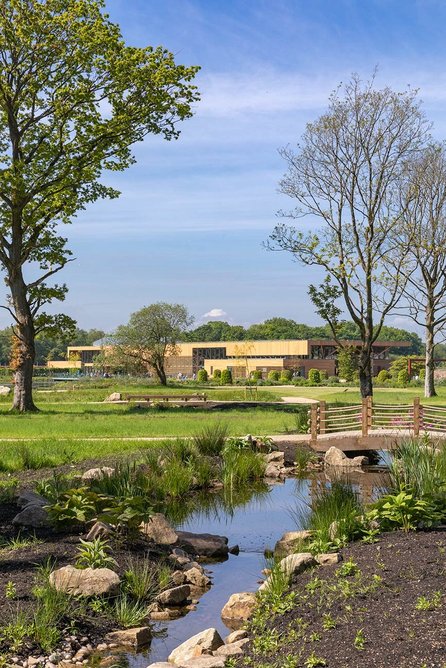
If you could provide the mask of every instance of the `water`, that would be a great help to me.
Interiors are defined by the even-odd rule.
[[[151,663],[157,661],[165,661],[172,650],[193,635],[209,627],[216,627],[223,637],[231,631],[222,623],[220,615],[221,610],[231,594],[243,591],[257,591],[261,577],[261,570],[265,567],[264,548],[273,548],[277,540],[287,531],[299,529],[290,513],[298,506],[304,509],[309,499],[309,481],[289,478],[282,483],[267,487],[263,493],[255,493],[243,505],[235,506],[231,512],[224,508],[212,507],[198,507],[178,528],[199,533],[210,533],[228,536],[230,546],[238,544],[240,548],[239,555],[229,555],[228,561],[203,565],[210,570],[213,584],[209,591],[202,596],[195,610],[190,612],[184,617],[168,622],[159,623],[154,626],[155,631],[164,631],[163,636],[154,638],[148,651],[141,654],[127,654],[125,663],[131,668],[145,668]]]

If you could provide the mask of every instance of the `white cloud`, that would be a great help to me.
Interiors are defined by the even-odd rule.
[[[217,308],[213,308],[202,316],[204,318],[214,318],[227,316],[227,314],[224,310]]]

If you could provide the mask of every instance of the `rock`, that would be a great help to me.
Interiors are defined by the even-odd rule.
[[[191,637],[180,645],[169,655],[168,660],[178,666],[183,666],[185,662],[195,659],[203,654],[209,654],[217,649],[224,644],[220,635],[215,628],[209,628]]]
[[[18,507],[22,509],[29,505],[45,506],[49,503],[47,499],[33,490],[22,490],[17,496],[16,502]]]
[[[268,465],[270,463],[275,463],[283,468],[284,464],[284,452],[279,451],[275,451],[267,454],[264,454],[263,457]]]
[[[225,624],[233,628],[243,624],[246,620],[250,618],[257,604],[257,598],[255,593],[249,592],[233,593],[222,609],[221,616]]]
[[[115,469],[111,467],[104,466],[104,467],[93,468],[88,470],[84,472],[81,478],[82,482],[89,482],[107,476],[109,477],[115,473]]]
[[[183,571],[183,575],[186,579],[186,582],[200,588],[205,588],[211,584],[211,580],[201,571],[195,567],[193,567]]]
[[[239,656],[243,655],[243,646],[250,641],[247,639],[243,639],[236,642],[224,645],[217,649],[214,654],[216,656],[222,656],[226,657]]]
[[[1,385],[0,388],[0,396],[8,396],[11,392],[11,388],[7,386]]]
[[[154,621],[169,621],[177,618],[181,616],[181,612],[177,608],[176,610],[170,609],[163,610],[155,611],[150,612],[150,619]]]
[[[105,400],[104,398],[104,402],[111,402],[120,401],[122,400],[122,396],[121,393],[115,392],[113,393],[111,393]]]
[[[114,533],[114,529],[110,524],[100,521],[93,524],[88,533],[86,537],[86,541],[92,541],[96,538],[101,537],[101,538],[109,536]]]
[[[224,657],[208,656],[204,656],[182,662],[178,664],[178,668],[223,668],[226,666]]]
[[[324,456],[324,463],[329,466],[356,468],[361,467],[370,463],[367,457],[360,456],[352,458],[348,458],[343,451],[339,449],[332,445],[327,451]]]
[[[117,643],[120,646],[129,646],[136,649],[142,648],[150,644],[152,638],[151,629],[146,626],[142,627],[138,627],[124,630],[119,630],[109,633],[105,636],[105,640]]]
[[[24,509],[13,518],[12,524],[16,526],[22,526],[34,528],[49,528],[51,524],[49,516],[45,508],[41,505],[28,504]]]
[[[228,550],[229,554],[236,555],[238,555],[240,552],[240,548],[238,544],[235,545],[228,548]]]
[[[280,561],[278,565],[282,572],[290,578],[295,575],[296,575],[313,566],[317,563],[311,553],[298,553],[289,555]],[[269,585],[269,577],[259,586],[259,591],[264,591],[268,589]]]
[[[177,606],[182,605],[188,598],[190,594],[190,589],[189,585],[183,585],[168,589],[162,592],[157,596],[155,600],[165,606],[171,606],[169,605]]]
[[[274,549],[274,554],[277,556],[286,556],[290,554],[294,553],[296,547],[298,547],[298,544],[310,538],[311,536],[311,531],[296,531],[286,532],[277,542]]]
[[[340,553],[328,553],[316,555],[315,559],[320,565],[324,566],[331,565],[339,563],[342,559]]]
[[[283,471],[283,467],[281,467],[274,462],[267,464],[264,475],[265,478],[268,478],[273,479],[278,478],[282,475]]]
[[[147,668],[172,668],[172,664],[168,662],[157,662],[149,665]]]
[[[240,629],[230,633],[225,639],[225,643],[227,644],[231,644],[240,640],[246,639],[248,636],[248,632],[244,629]]]
[[[156,513],[152,515],[147,523],[141,523],[140,528],[141,532],[158,544],[163,545],[172,545],[176,543],[178,539],[178,535],[174,530],[163,514],[160,513]]]
[[[115,594],[119,591],[120,580],[119,576],[113,571],[107,568],[91,569],[93,568],[78,569],[71,565],[68,565],[52,572],[49,579],[51,585],[55,587],[57,591],[62,591],[74,596],[88,596],[108,594]]]
[[[228,553],[228,539],[223,536],[208,534],[199,534],[188,532],[178,531],[178,544],[182,547],[189,553],[195,554],[203,557],[212,558],[227,557]]]
[[[184,572],[179,570],[175,571],[171,574],[171,581],[177,586],[179,586],[185,584],[187,580],[186,581],[186,576]]]

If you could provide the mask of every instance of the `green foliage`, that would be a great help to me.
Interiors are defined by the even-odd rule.
[[[5,598],[9,600],[13,600],[15,599],[17,595],[17,591],[15,583],[12,581],[8,581],[6,585],[5,586]]]
[[[206,369],[199,369],[197,376],[197,381],[201,383],[207,382],[208,380],[208,373]]]
[[[144,621],[148,616],[150,611],[145,603],[137,600],[135,601],[131,600],[125,593],[117,598],[111,610],[111,613],[113,617],[119,624],[125,628],[137,627],[141,626]]]
[[[389,369],[390,374],[395,378],[399,378],[399,374],[402,370],[408,372],[408,360],[412,358],[411,368],[412,366],[412,374],[420,376],[420,374],[424,369],[424,362],[414,359],[415,357],[419,357],[419,353],[418,355],[402,355],[394,359],[391,363]],[[411,379],[409,377],[406,381],[399,381],[402,382],[407,382]]]
[[[339,376],[329,376],[327,380],[327,384],[330,385],[336,385],[340,383],[340,381]]]
[[[304,662],[305,668],[316,668],[326,666],[327,664],[326,660],[321,657],[317,656],[313,651]]]
[[[308,373],[308,381],[312,384],[319,384],[321,379],[320,378],[320,371],[317,369],[310,369]]]
[[[251,372],[250,376],[253,381],[257,381],[262,380],[263,376],[261,371],[259,370],[255,370]]]
[[[395,491],[403,488],[412,491],[417,498],[430,497],[437,500],[439,504],[444,503],[446,492],[446,448],[442,447],[439,448],[425,436],[421,438],[413,438],[402,442],[394,452],[389,471],[392,487]]]
[[[221,374],[220,381],[222,385],[232,385],[233,381],[232,376],[232,372],[228,369],[222,369]]]
[[[7,645],[12,653],[20,652],[24,645],[26,638],[32,634],[33,625],[28,615],[23,611],[18,608],[8,623],[0,627],[0,636]]]
[[[228,435],[228,424],[220,423],[215,424],[206,426],[198,433],[193,438],[194,444],[200,454],[208,456],[216,456],[220,455]]]
[[[280,378],[280,382],[283,383],[289,383],[292,379],[292,371],[288,369],[284,369],[281,371]]]
[[[398,373],[398,383],[399,383],[403,385],[407,385],[410,381],[410,377],[407,369],[401,369]]]
[[[268,380],[275,381],[273,382],[278,382],[279,380],[280,375],[279,371],[275,370],[272,370],[268,372]]]
[[[139,496],[128,497],[119,499],[110,499],[107,504],[98,515],[98,520],[108,523],[115,527],[117,531],[128,534],[135,535],[139,535],[139,528],[142,522],[147,522],[151,513],[151,509],[146,498]]]
[[[221,370],[219,369],[215,369],[213,373],[213,379],[216,380],[220,381],[221,379]]]
[[[363,629],[359,629],[356,634],[355,636],[354,643],[355,648],[361,651],[365,648],[366,638]]]
[[[240,447],[236,443],[228,441],[222,453],[223,458],[222,475],[222,479],[225,487],[234,488],[245,484],[250,481],[263,478],[266,466],[265,461],[262,457],[254,452],[248,447]]]
[[[335,573],[337,577],[348,577],[354,575],[360,571],[356,563],[352,559],[348,559],[350,560],[344,562],[341,566],[337,568],[336,573]]]
[[[416,529],[419,524],[426,526],[432,526],[441,521],[444,516],[444,512],[439,511],[434,502],[430,499],[422,499],[416,498],[413,494],[402,489],[396,494],[386,494],[373,504],[373,510],[370,511],[369,516],[378,521],[384,530],[389,529],[401,528],[405,531]]]
[[[90,541],[80,539],[81,545],[77,548],[78,556],[76,562],[76,567],[81,568],[111,568],[117,565],[117,562],[109,554],[110,548],[107,540],[98,537]]]
[[[165,577],[165,570],[164,565],[152,562],[147,559],[139,559],[131,557],[127,562],[124,574],[124,590],[132,597],[138,601],[153,601],[158,593],[170,583],[170,569],[168,569],[168,578]]]
[[[387,370],[383,369],[378,373],[378,375],[376,377],[376,382],[380,384],[384,383],[387,380],[391,377],[390,373]]]
[[[440,608],[442,604],[442,600],[443,596],[441,591],[436,591],[431,598],[420,596],[417,600],[415,607],[416,610],[425,611],[431,611]]]
[[[10,478],[12,479],[4,480],[0,481],[0,503],[8,503],[12,502],[14,498],[17,491],[18,479],[16,478]]]
[[[346,346],[342,348],[339,348],[337,354],[337,364],[339,377],[344,379],[348,382],[351,382],[355,380],[355,373],[358,369],[358,357],[356,349],[350,346]]]
[[[70,489],[64,492],[59,496],[58,500],[47,507],[49,516],[56,526],[76,526],[81,525],[94,518],[97,512],[97,507],[100,500],[100,496],[86,487],[81,487]]]

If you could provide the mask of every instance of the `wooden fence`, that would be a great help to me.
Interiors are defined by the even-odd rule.
[[[407,430],[418,436],[423,431],[446,433],[446,406],[422,405],[419,397],[415,397],[412,404],[381,404],[373,402],[372,397],[367,397],[359,404],[338,407],[327,406],[326,402],[322,401],[311,406],[310,415],[311,440],[316,440],[321,435],[339,432],[360,431],[362,436],[366,436],[371,432],[376,432],[380,430]]]

